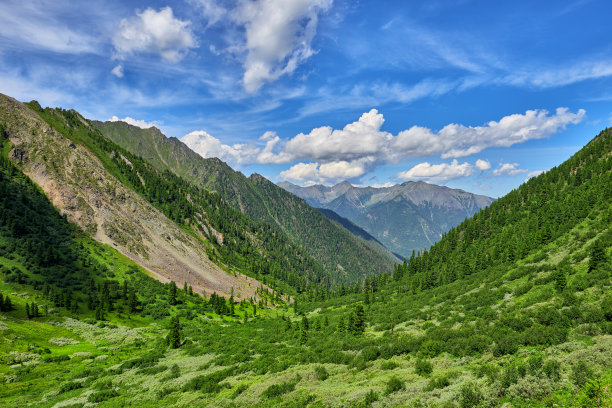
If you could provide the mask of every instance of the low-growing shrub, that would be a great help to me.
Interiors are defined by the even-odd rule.
[[[266,398],[274,398],[287,393],[292,392],[297,384],[301,380],[301,376],[298,375],[296,378],[291,381],[278,384],[274,384],[270,386],[264,391],[262,395]]]
[[[461,387],[460,392],[460,406],[463,408],[472,408],[477,407],[483,398],[482,394],[479,389],[475,384],[465,384]]]
[[[421,359],[417,359],[415,363],[415,372],[420,376],[426,376],[432,373],[433,369],[433,366],[429,361]]]
[[[385,393],[388,395],[401,390],[405,389],[405,383],[401,380],[398,378],[394,376],[395,377],[391,377],[387,383],[386,390],[385,388]]]
[[[68,392],[77,389],[83,388],[83,384],[79,382],[71,381],[70,381],[61,385],[58,392],[60,394]]]
[[[390,361],[386,361],[381,364],[381,369],[384,370],[392,370],[400,366],[396,362]]]
[[[318,380],[323,381],[325,381],[329,376],[329,374],[325,368],[326,367],[320,366],[316,366],[315,368],[315,372]]]
[[[119,396],[118,392],[113,389],[109,390],[105,390],[97,392],[92,394],[88,396],[88,401],[92,403],[99,403],[115,397]]]

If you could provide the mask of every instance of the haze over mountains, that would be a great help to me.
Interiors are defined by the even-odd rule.
[[[331,210],[348,219],[372,235],[392,251],[406,257],[410,256],[412,251],[427,248],[439,240],[442,234],[493,202],[492,198],[442,186],[419,182],[407,182],[389,187],[356,187],[345,181],[330,187],[321,185],[301,187],[286,181],[277,184],[298,196],[303,198],[313,207]]]

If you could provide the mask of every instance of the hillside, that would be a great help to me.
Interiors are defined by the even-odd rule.
[[[323,266],[329,275],[332,282],[355,282],[365,277],[384,272],[391,267],[395,259],[392,253],[376,242],[363,240],[339,225],[331,222],[318,211],[301,200],[258,174],[253,174],[248,178],[232,169],[228,165],[216,158],[204,159],[176,138],[168,138],[155,128],[143,129],[121,122],[100,122],[91,122],[108,138],[129,151],[142,157],[161,170],[168,170],[190,182],[209,190],[217,192],[231,205],[243,212],[252,219],[265,222],[276,227],[307,252]]]
[[[346,181],[330,187],[321,185],[301,187],[288,182],[280,182],[279,186],[296,195],[303,198],[313,207],[329,209],[350,220],[374,236],[388,248],[408,258],[413,250],[417,251],[428,248],[440,239],[443,234],[494,201],[491,198],[466,192],[461,190],[420,182],[407,182],[389,187],[355,187]]]
[[[42,407],[97,404],[101,406],[348,407],[440,406],[445,407],[606,407],[612,405],[612,195],[612,130],[605,130],[565,163],[535,178],[451,230],[428,251],[389,272],[335,292],[309,292],[296,298],[297,304],[277,303],[272,310],[265,295],[257,304],[245,302],[224,313],[213,296],[208,301],[178,290],[178,302],[163,309],[166,313],[154,322],[139,308],[130,321],[110,313],[107,321],[91,319],[91,312],[80,311],[69,318],[50,314],[26,319],[24,302],[50,303],[35,286],[9,277],[5,270],[22,261],[21,254],[11,259],[1,256],[4,280],[0,289],[17,305],[15,310],[1,313],[0,374],[7,386],[0,389],[0,403],[19,407],[29,402]],[[159,303],[163,294],[152,289]],[[24,255],[33,249],[23,244]]]

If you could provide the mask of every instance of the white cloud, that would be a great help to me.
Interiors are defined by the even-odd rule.
[[[232,21],[244,28],[246,37],[244,48],[247,53],[244,63],[244,70],[243,83],[247,92],[256,92],[264,83],[273,81],[285,74],[292,73],[298,65],[313,55],[315,51],[310,47],[317,28],[319,13],[326,11],[332,5],[332,0],[256,0],[254,1],[240,1],[235,9],[231,11]]]
[[[444,182],[460,178],[468,177],[473,174],[474,168],[470,163],[466,162],[459,164],[456,159],[449,163],[444,163],[433,165],[427,162],[421,163],[416,165],[407,171],[401,172],[396,175],[397,178],[404,181],[409,180],[422,180],[436,182]]]
[[[509,176],[513,176],[518,174],[527,172],[527,170],[518,168],[519,164],[517,163],[500,163],[499,167],[493,171],[493,176],[502,176],[506,175]]]
[[[219,5],[217,1],[213,0],[195,0],[194,2],[199,8],[204,17],[207,19],[207,27],[211,26],[215,24],[219,21],[226,15],[228,11],[223,7]]]
[[[577,62],[570,66],[565,66],[550,68],[542,68],[535,70],[526,70],[513,73],[501,79],[501,82],[508,83],[512,85],[522,86],[526,85],[541,88],[547,88],[563,86],[587,80],[607,77],[612,76],[612,60],[588,60]]]
[[[475,166],[478,170],[483,171],[489,170],[491,167],[490,161],[486,160],[479,159],[475,162]]]
[[[290,180],[299,183],[311,184],[318,183],[333,183],[344,180],[359,177],[366,173],[366,163],[358,162],[337,161],[321,164],[317,162],[313,163],[299,163],[280,173],[279,178],[286,180]]]
[[[120,64],[119,64],[113,68],[111,72],[111,73],[119,78],[122,78],[124,75],[123,70],[123,66]]]
[[[538,176],[546,172],[545,170],[537,170],[535,171],[530,172],[526,175],[525,182],[526,182],[530,179]]]
[[[197,47],[196,41],[189,28],[190,22],[180,20],[174,17],[171,7],[165,7],[157,11],[149,7],[144,12],[136,13],[135,17],[122,19],[117,32],[113,38],[113,44],[118,58],[123,59],[135,53],[158,53],[165,61],[177,62],[183,58],[189,49]]]
[[[119,121],[121,121],[140,128],[145,129],[160,125],[160,122],[156,121],[151,122],[147,122],[143,120],[137,120],[130,117],[126,117],[122,119],[121,119],[116,116],[112,116],[108,121],[114,122]]]
[[[245,144],[235,144],[231,146],[224,144],[218,139],[212,136],[205,131],[204,130],[194,131],[182,137],[181,141],[187,145],[192,150],[206,158],[216,157],[222,160],[237,164],[253,163],[260,152],[260,148]]]
[[[280,153],[285,161],[305,159],[317,161],[349,161],[365,159],[385,163],[395,163],[413,157],[425,157],[439,154],[442,159],[469,156],[490,147],[507,147],[533,139],[544,138],[565,129],[567,125],[580,122],[585,116],[585,111],[581,109],[576,113],[569,112],[567,108],[558,108],[554,114],[550,114],[545,110],[529,110],[522,114],[515,114],[504,117],[497,122],[492,121],[483,126],[469,127],[457,124],[450,124],[437,131],[417,126],[400,132],[395,136],[381,129],[385,119],[375,108],[365,113],[355,122],[348,124],[342,129],[335,130],[328,126],[316,128],[307,134],[301,133],[286,142]],[[486,167],[486,162],[480,161],[479,166]]]

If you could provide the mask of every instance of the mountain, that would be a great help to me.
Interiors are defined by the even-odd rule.
[[[389,187],[356,187],[345,181],[331,187],[320,185],[301,187],[288,182],[280,182],[279,186],[304,199],[312,206],[331,210],[348,219],[374,236],[388,248],[408,258],[412,251],[427,248],[439,240],[443,233],[493,202],[492,198],[446,187],[420,182],[407,182]]]
[[[161,170],[167,170],[189,181],[210,191],[218,192],[229,204],[238,209],[254,220],[265,222],[276,227],[307,252],[322,265],[329,275],[331,281],[350,283],[375,274],[382,273],[391,268],[396,259],[392,253],[374,240],[365,240],[351,233],[339,223],[332,222],[301,199],[281,188],[258,174],[254,174],[247,178],[217,158],[204,159],[176,138],[168,138],[155,128],[143,129],[121,122],[101,122],[93,121],[92,124],[100,130],[106,137],[131,152],[142,157]]]

